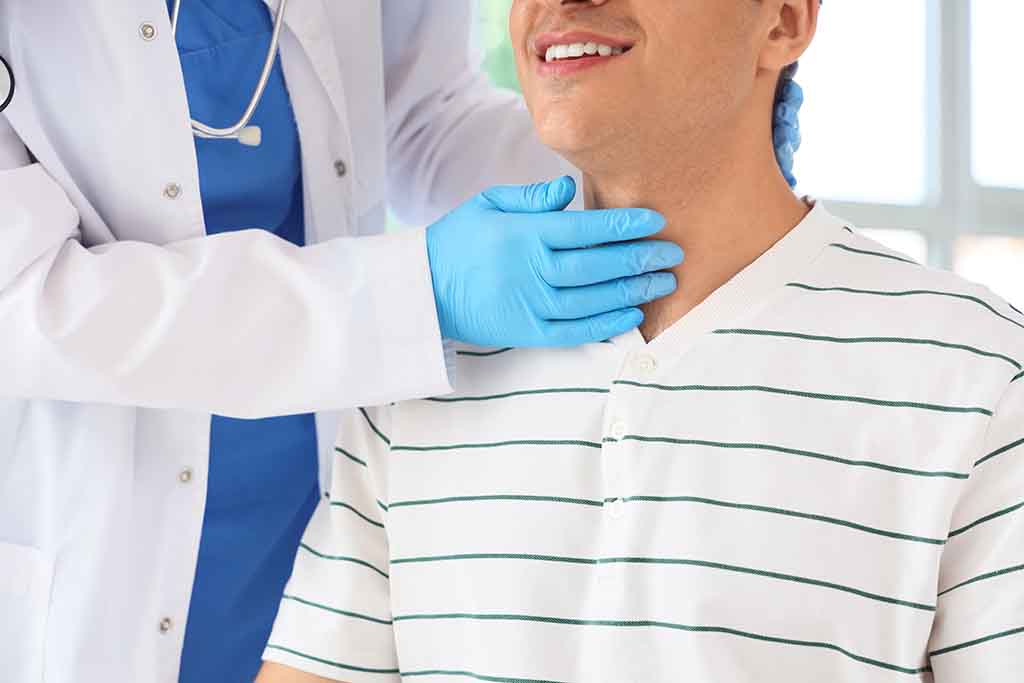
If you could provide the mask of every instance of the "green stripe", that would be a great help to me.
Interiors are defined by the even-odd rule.
[[[965,526],[950,532],[949,538],[952,538],[965,532],[977,526],[997,518],[1014,512],[1024,507],[1024,501],[1017,504],[993,513],[979,519]]]
[[[410,614],[394,616],[394,621],[427,620],[447,620],[460,619],[506,621],[527,621],[531,622],[573,626],[601,626],[635,628],[659,628],[702,633],[720,633],[767,642],[832,650],[859,662],[890,670],[908,674],[919,674],[931,671],[931,667],[905,667],[858,655],[831,643],[800,640],[770,636],[724,627],[688,625],[676,623],[650,620],[589,620],[514,614],[484,614],[451,613],[447,614]]]
[[[430,499],[424,499],[396,501],[391,504],[391,508],[464,502],[485,501],[493,501],[546,502],[603,507],[603,501],[597,500],[551,496],[500,494],[486,495],[460,496]]]
[[[427,670],[403,672],[400,674],[402,678],[418,676],[454,676],[471,678],[476,680],[485,681],[493,683],[562,683],[555,681],[517,677],[504,677],[480,674],[463,670],[438,670]]]
[[[313,656],[290,648],[273,644],[268,644],[266,649],[272,649],[288,653],[305,659],[341,669],[366,673],[389,674],[399,674],[399,669],[388,669],[370,668],[346,664]]]
[[[988,303],[981,299],[970,295],[932,290],[881,291],[842,287],[819,287],[797,282],[791,282],[786,285],[811,291],[822,292],[832,291],[894,297],[921,295],[934,295],[967,300],[979,304],[995,315],[1023,329],[1024,325],[1000,313]]]
[[[626,380],[614,380],[615,384],[667,391],[757,391],[824,400],[852,402],[891,407],[909,407],[942,412],[965,413],[979,413],[988,416],[992,416],[992,411],[981,407],[962,407],[903,401],[894,401],[846,395],[823,394],[819,393],[798,391],[758,385],[715,386],[711,385],[686,385],[676,386],[637,382]]]
[[[1011,383],[1015,381],[1016,381],[1022,377],[1024,377],[1024,372],[1020,372],[1022,373],[1019,373],[1011,379]]]
[[[461,350],[456,351],[457,356],[458,355],[473,357],[487,357],[502,354],[514,350],[510,347],[486,352],[469,351]]]
[[[770,330],[748,329],[719,329],[712,332],[716,334],[737,334],[793,338],[807,340],[840,343],[892,343],[926,345],[967,351],[982,356],[1000,359],[1012,365],[1018,370],[1024,369],[1021,363],[1010,357],[997,353],[982,350],[972,346],[929,339],[892,337],[837,337]]]
[[[1011,303],[1007,302],[1007,304],[1012,310],[1021,315],[1024,315],[1024,312],[1023,312]]]
[[[914,265],[921,265],[918,263],[910,259],[897,256],[881,252],[855,248],[841,243],[831,243],[829,246],[840,248],[846,251],[866,255],[871,255],[895,260]]]
[[[609,389],[580,387],[578,388],[555,388],[515,391],[491,395],[455,397],[451,398],[437,397],[425,399],[428,401],[446,403],[469,402],[486,401],[520,396],[569,393],[580,393],[605,394],[609,393]]]
[[[385,512],[387,512],[389,508],[389,506],[378,499],[377,498],[376,502],[379,507]]]
[[[852,234],[854,234],[854,231],[850,228],[847,226],[843,226],[843,229]]]
[[[367,522],[377,527],[384,528],[384,524],[369,517],[347,503],[339,501],[332,501],[329,506],[341,507],[349,510]]]
[[[548,555],[491,553],[472,553],[452,555],[401,558],[392,561],[393,564],[424,563],[443,561],[490,559],[536,561],[597,566],[604,564],[635,564],[658,565],[689,566],[746,574],[784,581],[805,584],[835,590],[886,603],[926,611],[935,611],[935,606],[927,604],[903,600],[872,593],[844,585],[804,577],[740,566],[697,560],[686,559],[639,557],[581,558]]]
[[[766,444],[737,442],[733,443],[694,439],[685,439],[657,436],[627,435],[621,439],[649,443],[659,443],[681,445],[698,445],[734,449],[742,449],[765,450],[838,463],[851,466],[872,468],[895,473],[915,476],[930,477],[942,477],[963,480],[968,479],[969,474],[957,472],[920,470],[900,467],[872,461],[858,460],[852,460],[810,451]],[[616,441],[611,438],[606,438],[606,441]]]
[[[1024,626],[986,636],[970,641],[929,652],[929,656],[933,657],[969,647],[997,639],[1014,635],[1024,633]]]
[[[340,447],[335,446],[335,450],[351,460],[365,467],[368,467],[367,463],[363,460],[357,457],[348,451]]]
[[[993,451],[975,462],[974,465],[975,467],[987,461],[1024,443],[1024,438],[1022,438]]]
[[[511,440],[507,441],[484,443],[469,443],[445,445],[421,446],[398,445],[391,448],[392,452],[403,451],[420,452],[494,448],[510,446],[577,446],[598,449],[602,447],[600,443],[578,440]]]
[[[394,622],[388,619],[383,619],[359,613],[338,609],[291,595],[285,593],[281,599],[293,601],[297,603],[340,615],[368,621],[384,625],[390,625]]]
[[[837,525],[872,534],[895,539],[934,545],[944,545],[947,540],[894,532],[867,526],[837,518],[772,507],[737,503],[705,498],[686,496],[632,496],[623,498],[623,502],[654,502],[667,503],[674,502],[695,503],[748,511],[753,511],[786,516]]]
[[[964,581],[938,593],[940,597],[954,590],[974,583],[990,579],[1024,570],[1024,564],[1021,564],[980,575]]]
[[[359,410],[374,433],[383,440],[386,444],[390,446],[391,442],[389,438],[381,432],[373,422],[364,408],[360,407]]]
[[[364,566],[376,572],[385,578],[390,577],[387,573],[370,563],[357,558],[347,556],[331,555],[323,553],[311,547],[303,542],[300,547],[315,556],[322,559],[336,561],[346,561]]]

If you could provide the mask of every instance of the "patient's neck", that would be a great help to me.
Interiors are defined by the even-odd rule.
[[[673,270],[680,286],[672,295],[643,307],[645,319],[639,330],[648,342],[672,325],[738,272],[755,260],[803,219],[810,208],[794,195],[778,171],[771,145],[756,146],[737,139],[735,149],[702,150],[700,154],[680,155],[664,154],[636,171],[584,174],[586,208],[644,207],[659,211],[667,220],[666,228],[655,238],[676,242],[685,252],[684,262]]]

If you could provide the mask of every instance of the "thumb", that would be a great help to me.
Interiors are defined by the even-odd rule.
[[[570,204],[576,193],[576,184],[572,176],[563,176],[550,182],[527,185],[512,185],[492,187],[481,194],[480,198],[491,207],[507,213],[542,213],[563,210]]]

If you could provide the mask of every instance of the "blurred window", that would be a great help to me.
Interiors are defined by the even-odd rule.
[[[960,237],[956,242],[954,253],[955,268],[958,273],[971,280],[986,285],[997,294],[1019,308],[1024,309],[1024,278],[1020,277],[1024,261],[1024,237],[968,235]]]
[[[800,64],[797,80],[806,92],[801,118],[803,144],[796,157],[795,173],[803,193],[847,201],[907,204],[921,204],[928,192],[927,143],[928,102],[927,97],[927,0],[857,0],[853,2],[827,2],[822,8],[817,36]]]
[[[1020,53],[1017,43],[1024,20],[1024,3],[992,0],[973,0],[971,20],[972,136],[972,167],[974,178],[982,185],[1024,189],[1024,87],[1019,73]]]

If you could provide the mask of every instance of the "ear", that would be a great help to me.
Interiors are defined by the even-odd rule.
[[[812,41],[816,31],[821,0],[771,0],[764,3],[763,8],[769,14],[766,18],[767,30],[760,55],[758,67],[771,71],[780,71],[800,58]]]

